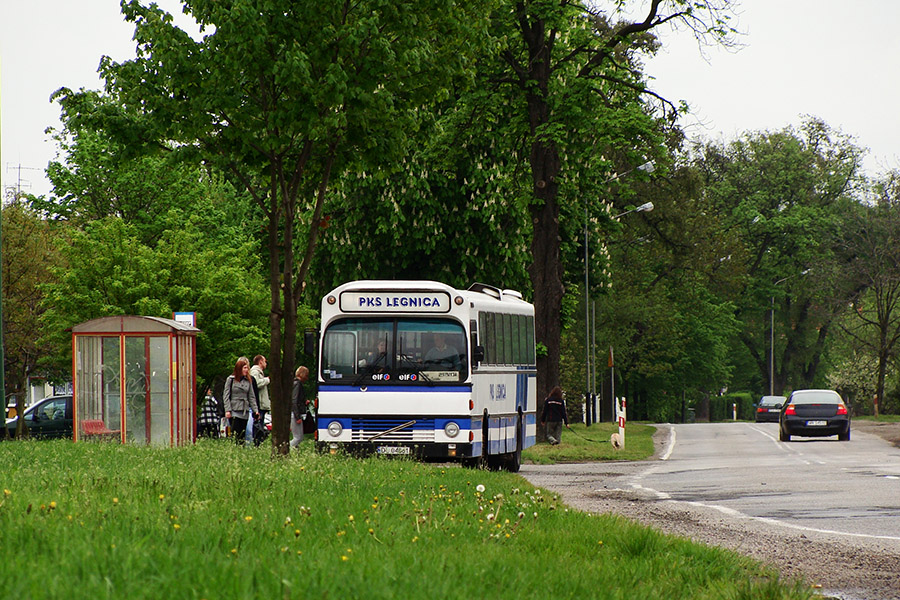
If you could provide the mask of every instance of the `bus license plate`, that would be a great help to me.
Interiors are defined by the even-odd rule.
[[[399,455],[409,455],[411,452],[411,448],[404,446],[378,446],[375,451],[380,454]]]
[[[825,426],[827,425],[827,421],[819,420],[814,420],[812,421],[807,421],[806,425],[811,427],[818,426]]]

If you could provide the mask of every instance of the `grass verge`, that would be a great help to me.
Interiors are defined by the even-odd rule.
[[[652,437],[656,430],[654,426],[629,422],[626,429],[625,447],[619,450],[615,449],[610,442],[611,435],[618,432],[618,426],[613,423],[604,423],[594,424],[588,427],[580,423],[572,424],[570,429],[563,429],[562,439],[559,445],[539,444],[523,451],[523,461],[538,464],[549,464],[569,462],[590,462],[616,460],[644,460],[653,455],[654,450]]]
[[[480,471],[408,461],[319,456],[306,444],[290,458],[272,461],[268,449],[238,448],[220,441],[203,441],[186,448],[143,448],[106,444],[28,441],[0,443],[0,463],[3,467],[0,501],[0,558],[4,567],[4,596],[11,598],[445,598],[512,598],[581,597],[617,599],[810,598],[807,588],[780,583],[777,573],[735,553],[693,544],[616,517],[570,511],[558,498],[509,473]]]

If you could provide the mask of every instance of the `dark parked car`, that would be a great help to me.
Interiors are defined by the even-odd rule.
[[[780,415],[780,433],[779,437],[781,441],[790,441],[792,436],[813,437],[837,435],[840,441],[850,441],[850,413],[838,392],[830,390],[813,389],[811,390],[797,390],[792,393],[782,408]]]
[[[756,422],[779,422],[781,409],[787,397],[781,396],[768,395],[762,397],[756,407]]]
[[[23,416],[31,436],[39,438],[73,438],[73,422],[72,395],[65,396],[53,396],[42,399],[26,410]],[[10,437],[15,435],[17,418],[6,419],[6,427]]]

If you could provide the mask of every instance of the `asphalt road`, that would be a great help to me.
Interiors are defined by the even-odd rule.
[[[863,537],[900,550],[900,449],[889,446],[877,437],[856,433],[849,442],[840,442],[835,438],[797,438],[791,442],[778,442],[778,424],[727,423],[702,426],[672,426],[671,452],[631,482],[677,502],[699,503],[724,512],[733,512],[804,532],[825,532],[838,535]]]
[[[777,424],[721,423],[717,424],[659,425],[657,455],[651,461],[555,465],[549,466],[523,465],[521,473],[532,483],[559,493],[567,503],[582,510],[617,513],[666,531],[710,544],[731,548],[777,566],[786,577],[802,576],[836,598],[900,598],[900,449],[874,435],[853,430],[851,442],[838,442],[836,438],[796,438],[791,442],[778,442]]]

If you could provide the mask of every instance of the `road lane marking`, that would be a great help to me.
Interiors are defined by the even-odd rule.
[[[668,460],[672,453],[673,452],[676,440],[676,433],[674,427],[670,425],[669,428],[669,438],[668,445],[666,451],[661,458],[662,461]]]
[[[810,527],[783,521],[767,517],[762,517],[752,516],[732,508],[717,505],[694,501],[685,501],[669,499],[668,502],[675,503],[680,503],[713,509],[727,515],[744,518],[800,531],[842,536],[859,538],[896,541],[900,541],[900,536],[881,535],[877,535],[830,530]],[[644,490],[653,491],[647,488]]]

